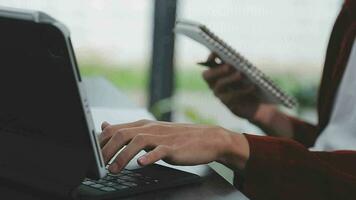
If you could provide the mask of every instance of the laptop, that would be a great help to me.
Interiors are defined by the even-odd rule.
[[[200,182],[200,177],[194,174],[155,164],[141,168],[127,169],[118,174],[110,174],[105,166],[97,139],[91,114],[70,38],[69,30],[62,24],[48,15],[42,12],[13,9],[0,7],[0,142],[0,179],[8,180],[41,191],[65,197],[79,197],[83,199],[107,199],[133,195],[144,192]]]

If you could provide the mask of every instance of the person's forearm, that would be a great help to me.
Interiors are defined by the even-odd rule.
[[[316,132],[316,126],[310,124],[288,115],[279,111],[275,106],[271,105],[261,105],[263,106],[256,114],[253,120],[249,120],[262,129],[267,135],[271,136],[289,138],[294,138],[292,139],[298,138],[298,134],[312,134]]]
[[[280,112],[275,106],[271,105],[261,105],[261,107],[255,115],[254,119],[250,121],[262,129],[267,135],[279,137],[292,138],[294,134],[293,131],[293,127],[292,122],[290,119],[290,117],[285,114]]]
[[[285,114],[280,112],[274,105],[260,105],[260,107],[256,113],[253,119],[249,121],[254,124],[263,130],[267,135],[279,137],[292,138],[294,134],[293,131],[293,126],[289,116],[285,115]]]

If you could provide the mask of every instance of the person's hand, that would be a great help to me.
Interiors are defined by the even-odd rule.
[[[188,124],[180,124],[164,122],[159,122],[144,120],[131,123],[118,125],[111,125],[105,122],[102,125],[102,132],[99,139],[104,159],[106,164],[110,161],[115,154],[126,145],[127,145],[118,155],[113,163],[109,166],[109,170],[113,173],[117,173],[125,167],[132,158],[142,150],[149,151],[136,161],[142,166],[151,164],[162,159],[168,163],[176,165],[192,165],[205,164],[214,161],[220,162],[229,166],[233,166],[242,170],[249,156],[249,148],[247,140],[242,134],[235,134],[227,130],[220,127]]]
[[[253,122],[258,121],[257,118],[260,117],[268,117],[268,114],[274,111],[275,107],[265,100],[254,84],[245,77],[242,73],[238,71],[233,67],[227,64],[221,63],[203,72],[203,77],[206,81],[216,96],[236,115],[240,117],[244,118]],[[206,63],[214,63],[214,60],[218,58],[215,54],[211,54],[208,59]]]

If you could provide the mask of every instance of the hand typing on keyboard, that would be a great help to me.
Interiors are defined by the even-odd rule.
[[[217,161],[230,167],[242,170],[249,157],[249,147],[246,138],[241,134],[236,134],[221,127],[189,124],[181,124],[165,122],[158,122],[146,120],[142,120],[127,124],[111,125],[105,122],[102,125],[102,132],[99,137],[99,139],[105,163],[107,164],[117,151],[126,146],[118,155],[110,166],[109,171],[113,173],[119,173],[127,164],[132,158],[142,150],[147,150],[146,154],[138,158],[137,163],[143,166],[151,164],[161,159],[171,164],[178,165],[196,165],[209,163],[213,161]]]

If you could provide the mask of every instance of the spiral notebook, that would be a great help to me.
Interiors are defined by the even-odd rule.
[[[290,96],[279,87],[268,77],[256,67],[249,61],[241,55],[230,46],[213,33],[205,26],[201,24],[187,21],[177,21],[174,31],[176,33],[182,34],[202,44],[207,47],[210,51],[214,52],[223,62],[231,65],[241,72],[249,79],[258,86],[262,93],[268,100],[270,102],[283,105],[289,108],[296,107],[298,103],[294,97]]]

